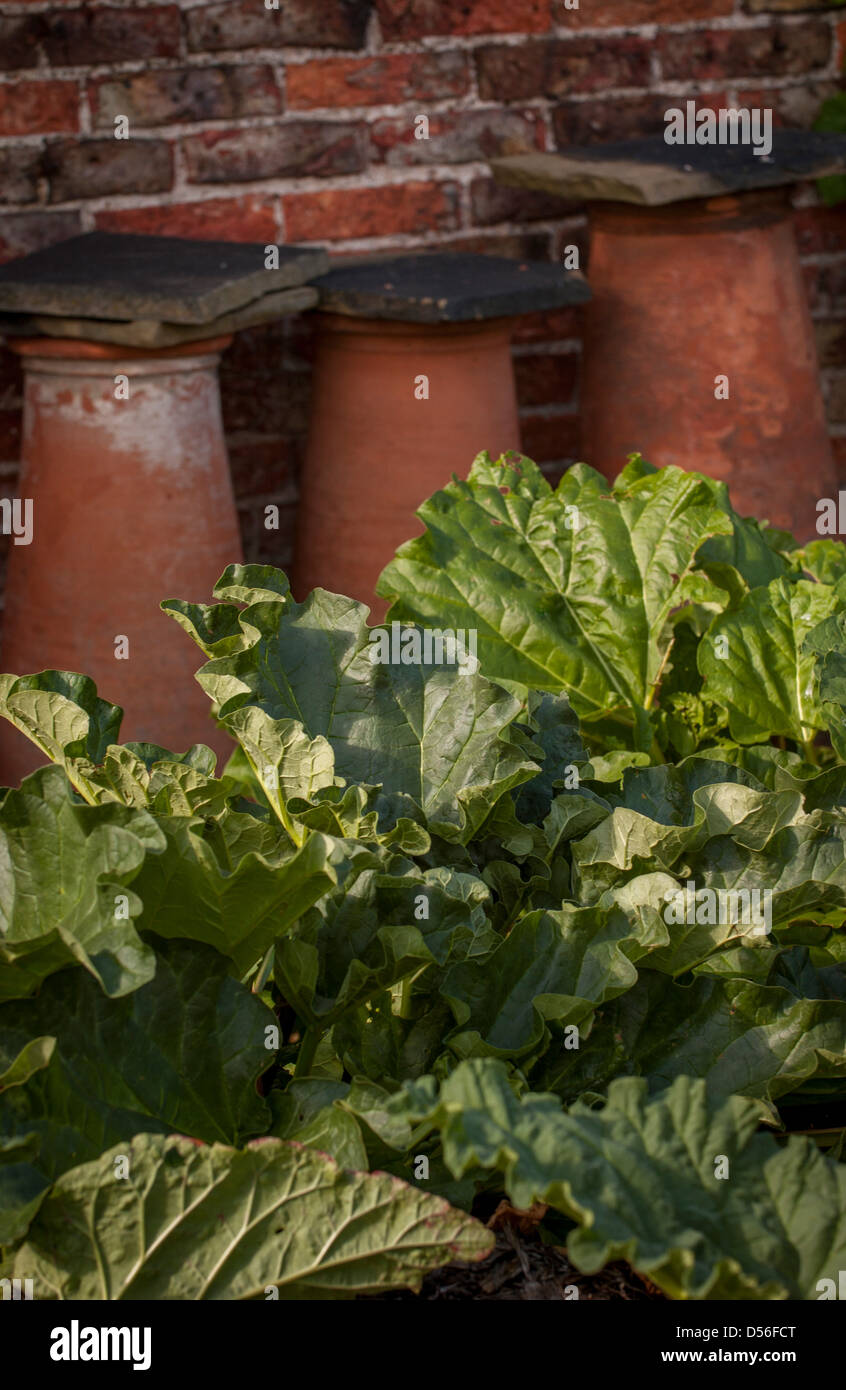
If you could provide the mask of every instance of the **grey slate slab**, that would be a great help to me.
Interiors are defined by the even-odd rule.
[[[151,320],[165,323],[204,325],[271,292],[302,285],[329,267],[325,251],[309,247],[279,247],[279,269],[265,270],[265,246],[252,243],[234,243],[95,232],[67,240],[0,267],[0,309],[21,313],[122,320]]]
[[[560,154],[533,154],[506,157],[492,161],[490,166],[498,183],[555,193],[570,200],[611,200],[654,206],[685,200],[775,187],[846,171],[846,135],[790,131],[773,129],[773,151],[767,156],[756,155],[751,145],[669,145],[661,135],[635,140],[583,147],[570,147]]]
[[[63,338],[101,342],[130,347],[152,349],[176,346],[235,332],[314,308],[318,302],[318,292],[309,285],[269,294],[243,307],[203,325],[185,325],[143,320],[124,322],[45,315],[0,314],[0,335]]]
[[[320,310],[351,316],[421,323],[458,323],[512,316],[586,301],[591,293],[583,276],[548,263],[462,253],[423,253],[394,257],[345,262],[312,282],[320,292]]]

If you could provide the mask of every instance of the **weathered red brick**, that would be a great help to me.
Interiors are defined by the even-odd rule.
[[[287,356],[298,361],[304,365],[312,365],[315,359],[316,345],[313,317],[309,313],[305,313],[286,318],[283,322]]]
[[[384,105],[414,100],[431,101],[461,96],[468,92],[470,78],[468,58],[464,52],[457,50],[433,53],[382,55],[364,58],[336,58],[316,59],[300,64],[289,64],[286,71],[286,95],[289,108],[298,109]]]
[[[40,54],[40,44],[47,31],[45,19],[42,14],[0,16],[0,70],[15,70],[38,67]]]
[[[833,253],[846,250],[846,215],[842,206],[828,207],[808,207],[796,210],[794,219],[800,254]]]
[[[829,422],[840,424],[846,423],[846,372],[838,372],[829,373],[827,400],[827,415]]]
[[[828,312],[846,316],[846,258],[823,266],[816,265],[804,266],[803,271],[812,309],[824,303]]]
[[[256,563],[254,558],[258,543],[257,528],[257,519],[254,508],[249,504],[244,509],[238,508],[238,520],[242,547],[245,557],[249,554],[251,563]]]
[[[846,437],[842,436],[832,436],[831,441],[838,478],[842,486],[846,486]]]
[[[823,284],[823,278],[826,268],[813,264],[805,264],[801,267],[806,296],[810,308],[813,314],[828,305],[828,297]]]
[[[572,247],[577,246],[579,253],[579,263],[571,268],[586,275],[589,265],[589,245],[587,220],[584,213],[578,225],[571,224],[558,230],[554,235],[554,243],[551,257],[558,263],[564,265],[569,259],[569,253]]]
[[[8,495],[14,493],[16,480],[14,466],[20,458],[22,411],[23,375],[19,356],[3,346],[0,350],[0,468],[2,472],[2,489]]]
[[[0,215],[0,263],[43,249],[58,242],[80,234],[82,230],[80,215],[76,212],[60,212],[35,211]]]
[[[819,363],[823,367],[846,367],[846,323],[841,319],[824,319],[816,321],[814,325]]]
[[[279,503],[279,530],[268,530],[264,524],[264,506],[260,503],[257,509],[255,539],[249,547],[245,541],[245,559],[246,563],[271,564],[289,572],[292,560],[297,516],[297,508],[295,502]]]
[[[78,84],[70,81],[50,81],[22,80],[0,85],[0,135],[8,136],[27,135],[78,130]]]
[[[246,500],[238,509],[245,562],[256,564],[270,564],[288,571],[291,562],[296,521],[296,504],[292,498],[273,499],[278,506],[278,530],[268,530],[265,525],[265,499],[254,501]]]
[[[600,0],[582,0],[579,9],[568,8],[562,0],[554,0],[553,11],[554,21],[558,26],[574,28],[588,28],[634,26],[645,24],[672,24],[728,16],[734,12],[734,0]],[[776,4],[768,3],[767,8],[776,9]]]
[[[276,436],[267,437],[257,433],[233,433],[227,441],[233,487],[238,499],[280,494],[295,486],[294,445],[292,439]]]
[[[27,145],[0,146],[0,204],[18,204],[36,201],[38,193],[38,180],[41,173],[41,152],[38,147]]]
[[[294,122],[269,128],[210,131],[185,138],[183,146],[189,181],[202,184],[240,182],[273,177],[330,176],[363,172],[366,165],[364,124],[316,122]]]
[[[460,111],[452,113],[436,113],[429,117],[429,138],[424,140],[416,138],[413,116],[381,118],[369,126],[370,142],[376,157],[389,165],[402,166],[480,161],[503,155],[526,153],[544,146],[545,128],[536,111],[519,112],[495,108],[487,111]]]
[[[584,332],[584,308],[573,307],[522,315],[516,320],[511,340],[516,344],[536,342],[553,342],[566,340],[581,339]]]
[[[0,462],[6,463],[20,459],[21,430],[22,422],[22,411],[20,407],[16,409],[10,409],[0,408]],[[7,496],[10,490],[8,480],[4,476],[2,490]]]
[[[285,571],[289,566],[296,523],[296,501],[294,495],[284,494],[280,496],[237,498],[238,520],[246,563],[271,563]],[[270,501],[278,508],[278,529],[268,531],[265,525],[266,515],[265,509]]]
[[[303,434],[307,428],[310,397],[310,374],[305,372],[287,372],[278,370],[258,375],[248,375],[234,371],[224,355],[221,365],[221,391],[224,426],[228,433],[248,431],[256,432],[259,426],[268,435]]]
[[[169,235],[214,240],[251,241],[273,244],[276,240],[276,219],[273,200],[255,195],[231,198],[217,198],[172,204],[156,207],[143,207],[98,212],[95,218],[97,228],[109,231],[121,231],[152,235]]]
[[[0,539],[2,542],[2,550],[0,550],[0,590],[4,589],[5,583],[9,551],[11,547],[11,536],[4,536]],[[0,607],[0,640],[2,640],[3,622],[3,611]]]
[[[743,108],[761,108],[773,111],[773,126],[808,130],[812,129],[819,115],[822,103],[839,89],[835,81],[821,82],[804,82],[800,85],[779,88],[761,87],[754,89],[742,89],[738,90],[736,106]]]
[[[179,53],[181,29],[179,8],[175,5],[125,9],[89,6],[47,13],[45,17],[46,30],[42,42],[48,61],[55,66],[70,66],[112,63],[138,59],[177,57]]]
[[[839,3],[839,0],[744,0],[744,8],[751,13],[772,12],[789,12],[831,9],[833,3]]]
[[[118,194],[147,194],[167,191],[172,187],[173,173],[172,148],[166,140],[121,139],[105,139],[61,140],[49,143],[44,154],[44,168],[49,180],[49,201],[53,203]]]
[[[601,92],[612,86],[638,87],[647,85],[650,77],[649,46],[642,38],[624,36],[604,39],[588,38],[531,41],[517,46],[500,44],[482,46],[476,53],[480,96],[484,99],[499,102],[525,101],[540,97],[559,98],[574,94]]]
[[[235,0],[231,3],[204,4],[187,11],[188,46],[191,51],[207,52],[255,47],[308,46],[348,49],[359,49],[364,46],[367,22],[370,10],[370,0],[280,0],[279,10],[269,10],[255,0]]]
[[[265,65],[155,70],[132,76],[99,79],[89,84],[89,96],[95,129],[112,128],[115,116],[126,116],[131,126],[151,126],[169,123],[235,119],[258,115],[270,115],[280,112],[281,99],[272,68]]]
[[[552,113],[553,129],[558,150],[563,150],[570,145],[579,146],[661,133],[665,130],[665,111],[679,99],[661,95],[650,94],[636,97],[617,97],[612,101],[602,97],[586,101],[572,101],[556,106]],[[697,99],[699,105],[725,105],[724,97],[715,98],[710,94],[701,94]]]
[[[560,481],[569,469],[577,460],[575,459],[571,459],[564,461],[548,461],[544,462],[539,466],[542,474],[553,490],[556,489]]]
[[[9,410],[20,408],[22,402],[23,386],[23,374],[20,357],[5,346],[0,345],[0,407]]]
[[[832,30],[824,20],[813,19],[804,23],[789,25],[778,21],[764,27],[733,30],[718,30],[660,33],[655,43],[664,77],[687,82],[749,76],[785,76],[805,73],[828,64],[832,47]]]
[[[347,190],[330,189],[309,193],[287,195],[282,199],[288,241],[334,240],[454,230],[458,224],[458,186],[448,182],[417,181],[384,187]]]
[[[578,415],[552,412],[544,412],[536,414],[524,415],[519,418],[523,453],[539,464],[560,460],[568,463],[577,460],[581,452],[581,423]]]
[[[514,357],[514,369],[519,403],[524,406],[567,405],[572,399],[577,385],[580,359],[575,352],[559,353],[535,353],[521,354]]]
[[[508,187],[497,183],[492,177],[481,177],[473,180],[470,188],[472,221],[477,225],[488,226],[503,222],[525,222],[562,219],[576,206],[557,196],[526,189]]]
[[[271,375],[278,371],[278,363],[286,352],[288,319],[278,319],[269,323],[253,327],[239,332],[227,354],[226,361],[227,371],[237,376],[264,376]]]
[[[528,34],[548,31],[551,24],[550,0],[376,0],[376,10],[380,20],[383,38],[388,42],[405,41],[432,35],[465,36],[488,33],[505,33]]]

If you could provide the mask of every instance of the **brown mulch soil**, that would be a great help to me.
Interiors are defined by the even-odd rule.
[[[597,1275],[583,1275],[570,1264],[563,1248],[544,1244],[535,1229],[509,1223],[496,1229],[496,1249],[483,1261],[473,1265],[455,1264],[439,1269],[425,1278],[419,1294],[399,1291],[365,1297],[385,1300],[418,1301],[473,1299],[520,1301],[573,1300],[573,1293],[565,1293],[568,1286],[577,1288],[579,1300],[664,1300],[664,1294],[621,1262],[610,1264]]]

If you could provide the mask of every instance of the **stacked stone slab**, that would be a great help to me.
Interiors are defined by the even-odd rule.
[[[327,255],[317,248],[272,247],[274,264],[267,266],[268,247],[247,243],[208,242],[178,238],[95,232],[68,240],[0,267],[0,332],[6,336],[42,334],[54,338],[72,338],[144,348],[166,347],[227,334],[313,307],[318,294],[305,283],[328,268]]]
[[[25,371],[24,423],[19,498],[32,505],[32,538],[12,537],[0,667],[19,676],[52,667],[92,675],[104,697],[126,709],[122,738],[158,744],[178,753],[201,741],[223,756],[233,747],[210,720],[208,699],[192,679],[198,664],[194,646],[158,606],[167,597],[205,602],[225,566],[241,560],[241,545],[221,420],[217,363],[235,331],[313,307],[318,293],[305,284],[329,265],[325,252],[288,246],[269,256],[266,246],[92,233],[0,267],[0,332],[21,356]],[[7,724],[0,731],[0,785],[13,784],[39,761],[31,745]]]

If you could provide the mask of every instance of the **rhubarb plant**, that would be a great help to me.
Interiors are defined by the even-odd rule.
[[[420,508],[426,533],[401,548],[379,583],[407,640],[375,646],[365,605],[319,590],[297,603],[281,570],[231,565],[206,605],[171,599],[162,604],[202,654],[197,678],[234,749],[225,767],[202,744],[183,752],[120,741],[120,713],[79,673],[0,676],[0,711],[50,763],[0,795],[0,1242],[3,1270],[36,1281],[36,1298],[323,1299],[418,1285],[438,1264],[484,1258],[494,1240],[481,1219],[497,1194],[541,1213],[542,1233],[587,1274],[623,1258],[673,1299],[818,1299],[846,1265],[846,935],[846,566],[834,541],[806,546],[732,511],[721,483],[633,459],[613,485],[579,465],[553,491],[528,459],[485,457]],[[443,645],[414,639],[434,627],[475,633],[480,670]],[[827,1148],[793,1132],[813,1106],[835,1115]],[[247,1220],[254,1189],[263,1193],[262,1212]]]

